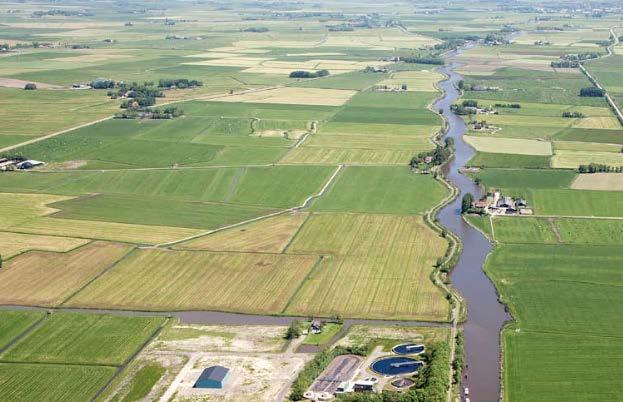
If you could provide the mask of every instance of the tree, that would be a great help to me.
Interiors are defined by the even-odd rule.
[[[468,212],[471,209],[474,198],[472,194],[471,193],[467,193],[463,195],[461,207],[461,212],[464,213]]]
[[[464,80],[459,80],[457,84],[458,89],[463,90],[465,86],[465,84]]]
[[[301,336],[300,322],[296,320],[291,322],[291,323],[286,331],[285,338],[289,340],[297,338]]]
[[[37,89],[36,84],[32,83],[28,83],[24,86],[24,90],[35,90]]]

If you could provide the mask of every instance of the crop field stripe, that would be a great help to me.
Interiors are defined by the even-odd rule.
[[[224,200],[224,203],[229,203],[231,199],[234,195],[242,178],[246,172],[248,170],[245,168],[241,168],[237,169],[236,173],[232,181],[231,180],[231,185],[226,196]]]
[[[299,284],[288,300],[281,312],[281,314],[285,314],[285,313],[299,292],[303,287],[308,279],[315,273],[325,257],[324,255],[319,255],[317,260],[307,274]]]
[[[159,335],[166,325],[172,320],[168,316],[161,324],[141,346],[130,356],[126,360],[122,365],[118,367],[114,374],[105,385],[98,390],[95,395],[91,398],[91,402],[95,401],[112,383],[118,376],[145,348],[148,345]]]
[[[118,264],[130,256],[136,249],[136,247],[131,248],[120,258],[96,275],[90,280],[86,282],[83,286],[80,287],[70,295],[60,302],[57,306],[62,306],[84,289],[103,275],[112,269]]]
[[[32,332],[36,329],[43,325],[44,321],[47,320],[50,314],[49,312],[46,312],[41,318],[27,328],[21,333],[9,342],[7,345],[0,349],[0,360],[3,353],[8,350],[14,345],[18,343],[18,342],[26,337]]]
[[[301,232],[302,230],[308,222],[313,213],[309,213],[306,217],[304,221],[292,236],[286,245],[283,249],[281,253],[286,254],[289,248]]]

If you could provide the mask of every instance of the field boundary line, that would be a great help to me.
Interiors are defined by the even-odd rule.
[[[305,219],[298,228],[293,234],[288,242],[282,250],[281,253],[286,255],[289,248],[293,243],[298,236],[299,234],[310,219],[313,213],[309,212]]]
[[[115,261],[109,266],[105,268],[84,284],[63,300],[56,306],[61,307],[66,303],[87,287],[106,273],[113,269],[113,268],[126,259],[138,248],[136,246],[129,249],[125,254]]]
[[[20,143],[5,147],[0,149],[0,153],[10,151],[18,148],[45,140],[51,138],[76,130],[100,123],[114,118],[114,114],[106,117],[102,118],[89,122],[58,131],[39,137]]]
[[[588,80],[598,88],[605,91],[605,97],[607,102],[615,114],[621,125],[623,125],[623,113],[619,107],[609,94],[606,89],[603,88],[596,78],[593,77],[584,66],[584,62],[579,62],[579,68],[584,75],[588,78]],[[620,42],[618,37],[614,29],[616,27],[610,27],[610,35],[613,40],[613,43],[607,46],[606,45],[607,54],[598,57],[594,59],[586,60],[589,62],[594,60],[598,60],[606,58],[612,56],[614,53],[614,49]]]
[[[489,219],[491,230],[491,236],[493,241],[496,241],[495,237],[495,233],[493,221],[493,216],[491,215],[489,215]]]
[[[0,348],[0,357],[7,351],[20,341],[25,338],[29,335],[36,329],[42,326],[47,319],[49,318],[50,314],[49,312],[45,312],[43,316],[38,320],[23,331],[14,338],[6,345],[2,348]]]
[[[307,274],[301,281],[286,303],[286,304],[280,313],[285,315],[285,313],[292,303],[300,291],[313,273],[315,273],[322,262],[326,257],[323,255],[319,255],[317,260],[311,268]]]
[[[309,207],[309,203],[315,199],[322,196],[345,165],[339,165],[338,167],[318,193],[307,197],[301,205],[274,212],[269,214],[253,218],[200,233],[180,239],[169,242],[162,243],[151,246],[145,246],[139,248],[158,248],[167,247],[206,236],[222,231],[251,223],[291,212],[295,212]]]
[[[97,392],[89,401],[95,401],[114,381],[125,368],[147,347],[160,333],[169,322],[171,317],[166,317],[161,324],[151,335],[148,339],[144,341],[142,345],[119,366],[118,366],[116,371],[106,384],[101,388]]]

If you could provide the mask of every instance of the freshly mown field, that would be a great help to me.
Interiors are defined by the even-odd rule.
[[[571,188],[581,190],[592,190],[615,191],[623,191],[623,174],[611,173],[597,173],[593,174],[586,174],[578,175],[576,179],[572,182]]]
[[[525,155],[536,155],[547,156],[552,155],[552,150],[551,143],[543,141],[507,138],[497,138],[483,137],[465,136],[464,140],[478,151],[488,153],[516,154]]]
[[[137,250],[68,301],[65,305],[77,307],[157,310],[214,310],[256,313],[279,313],[318,260],[318,256],[247,253],[226,253],[220,252],[151,250]]]
[[[43,324],[0,356],[0,360],[4,362],[17,362],[83,364],[87,365],[91,364],[115,366],[121,365],[139,349],[164,321],[165,317],[128,317],[99,314],[65,313],[58,312],[50,315]]]
[[[340,173],[336,181],[324,196],[316,201],[313,207],[314,211],[378,213],[397,214],[415,214],[422,213],[428,210],[441,200],[446,192],[445,188],[431,176],[425,175],[412,174],[406,166],[398,167],[348,167]]]
[[[448,319],[448,304],[441,290],[431,283],[430,276],[437,257],[443,254],[447,244],[443,239],[424,224],[420,216],[407,216],[348,214],[315,214],[305,224],[288,249],[288,253],[311,253],[325,255],[321,263],[311,272],[286,309],[286,313],[296,315],[327,316],[338,314],[347,317],[414,319],[440,321]]]
[[[292,213],[294,214],[281,215],[219,232],[205,236],[180,244],[175,248],[216,251],[251,252],[280,253],[285,248],[306,219],[309,214],[303,213]]]
[[[68,365],[0,363],[0,399],[8,401],[19,401],[32,402],[47,401],[54,402],[77,401],[92,398],[109,380],[113,376],[116,367],[100,366]]]
[[[4,304],[50,306],[58,305],[71,295],[121,258],[130,250],[130,246],[124,244],[101,242],[94,242],[69,252],[62,253],[39,251],[30,251],[13,258],[5,263],[0,271],[0,303]]]
[[[89,240],[75,238],[52,236],[43,236],[18,233],[0,232],[0,254],[4,260],[26,251],[33,250],[63,252],[67,252],[82,245],[86,244]]]
[[[623,374],[618,357],[623,350],[619,341],[621,328],[617,306],[623,301],[623,294],[619,289],[623,284],[619,246],[543,245],[503,244],[487,260],[486,270],[496,284],[503,300],[507,302],[516,320],[503,332],[505,397],[506,401],[577,400],[617,400],[617,377]]]
[[[9,343],[34,324],[44,316],[43,312],[25,311],[0,311],[0,350],[4,349]]]

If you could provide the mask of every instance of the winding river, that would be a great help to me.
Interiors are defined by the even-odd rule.
[[[462,240],[464,248],[459,260],[451,275],[451,283],[462,295],[467,305],[467,319],[464,325],[466,369],[464,370],[463,387],[469,387],[469,400],[478,402],[491,401],[498,401],[500,392],[500,331],[505,322],[511,318],[505,311],[503,305],[499,303],[497,294],[493,285],[482,269],[486,257],[493,247],[486,237],[463,220],[460,212],[462,195],[468,192],[477,197],[482,196],[482,189],[475,185],[470,179],[459,172],[459,168],[463,167],[475,152],[462,138],[468,130],[462,118],[450,112],[450,107],[461,95],[454,85],[463,78],[453,70],[459,65],[452,63],[439,69],[450,78],[438,84],[446,95],[434,104],[436,110],[443,109],[443,114],[448,123],[448,130],[444,137],[454,138],[456,150],[455,156],[444,168],[444,176],[459,189],[460,193],[458,197],[439,212],[440,223],[454,233]],[[455,52],[448,54],[449,61],[457,54]]]

